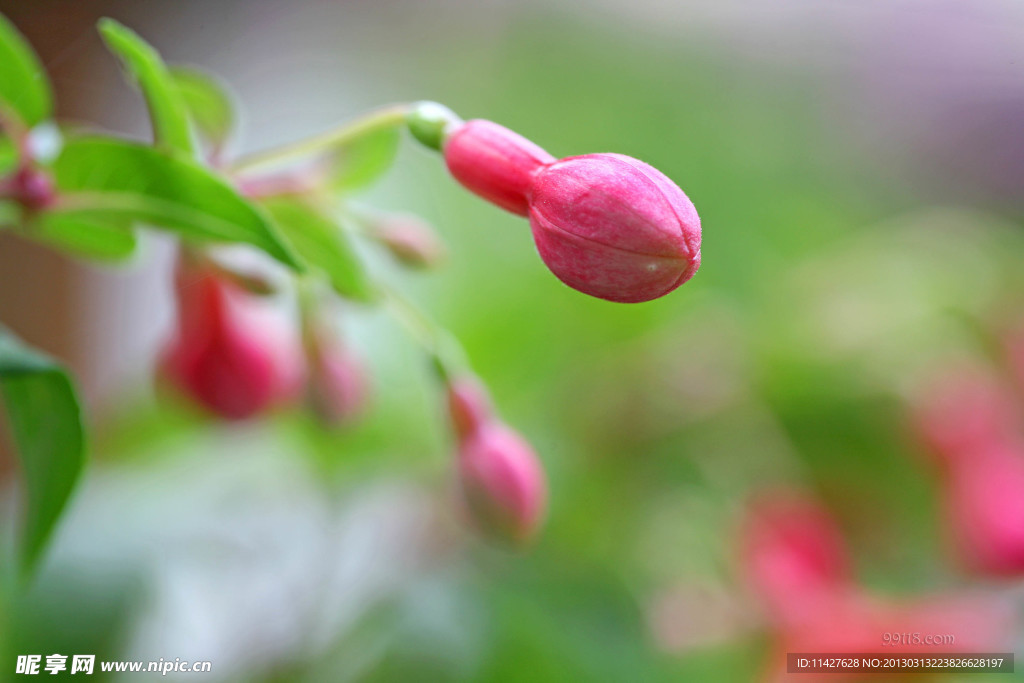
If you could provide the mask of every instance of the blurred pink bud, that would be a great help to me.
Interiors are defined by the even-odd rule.
[[[950,369],[933,377],[923,385],[912,407],[912,422],[917,438],[947,465],[988,444],[1002,440],[1015,429],[1015,398],[993,376],[980,368],[966,366]]]
[[[789,492],[772,494],[755,501],[749,506],[741,540],[741,560],[750,585],[766,606],[769,617],[780,622],[803,618],[806,613],[816,610],[822,602],[852,586],[850,560],[840,531],[828,513],[815,502]]]
[[[346,347],[324,335],[320,335],[307,352],[307,401],[310,408],[320,421],[327,426],[335,427],[350,424],[364,414],[369,402],[369,380],[361,360]]]
[[[962,558],[968,567],[979,573],[1007,577],[1024,575],[1024,447],[1008,442],[996,442],[977,449],[967,456],[961,458],[950,472],[946,484],[946,509],[953,537]]]
[[[12,192],[13,198],[30,211],[40,211],[52,205],[57,200],[56,189],[52,179],[45,171],[29,166],[25,166],[14,175]]]
[[[258,301],[227,280],[216,276],[207,268],[184,267],[178,273],[178,328],[175,337],[165,350],[162,364],[165,375],[183,391],[220,417],[231,419],[244,419],[268,409],[271,405],[294,395],[301,373],[301,359],[298,349],[279,320],[269,317]]]
[[[502,423],[492,420],[475,429],[461,441],[458,457],[458,467],[461,492],[474,521],[481,530],[499,539],[518,544],[526,543],[534,537],[543,521],[547,498],[546,480],[541,464],[531,447],[516,433]]]
[[[493,409],[486,389],[479,379],[471,375],[464,375],[449,381],[447,388],[447,397],[450,416],[454,430],[460,442],[464,440],[472,434],[494,419]]]
[[[407,266],[415,268],[428,268],[437,264],[443,259],[445,252],[444,246],[431,226],[418,217],[409,215],[393,215],[381,220],[376,226],[375,236],[390,252],[398,261]]]
[[[445,142],[444,153],[450,171],[456,179],[473,192],[514,213],[529,216],[534,239],[541,258],[562,282],[584,293],[611,301],[629,303],[647,301],[665,295],[691,278],[700,265],[701,226],[699,216],[689,199],[669,178],[647,164],[620,154],[593,154],[556,160],[531,142],[493,122],[473,120],[456,127]]]

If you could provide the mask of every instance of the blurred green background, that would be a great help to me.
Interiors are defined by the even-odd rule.
[[[383,262],[374,264],[460,339],[507,420],[531,440],[548,470],[552,506],[537,546],[520,554],[489,545],[462,529],[451,490],[452,449],[438,392],[420,352],[384,312],[352,307],[344,326],[373,367],[375,406],[367,421],[341,434],[323,433],[307,416],[288,414],[241,427],[213,425],[186,406],[151,398],[143,367],[94,403],[92,463],[38,585],[12,608],[10,653],[95,653],[98,659],[200,659],[214,662],[204,680],[531,681],[738,681],[762,679],[771,638],[737,573],[736,524],[742,503],[754,492],[777,485],[806,488],[834,512],[851,546],[862,584],[898,597],[976,587],[1003,591],[1019,611],[1020,587],[979,585],[958,572],[943,542],[936,478],[917,456],[905,424],[906,396],[921,372],[952,353],[998,366],[993,334],[1023,310],[1019,199],[1021,118],[989,114],[998,103],[1019,114],[1021,63],[991,57],[1004,81],[980,71],[950,79],[950,93],[921,86],[947,64],[928,41],[943,38],[945,12],[984,44],[991,16],[964,19],[974,3],[936,3],[931,9],[876,8],[850,23],[841,3],[785,5],[804,33],[757,31],[766,11],[715,17],[713,28],[686,27],[686,9],[660,20],[655,7],[514,4],[361,7],[315,3],[213,3],[158,31],[177,3],[69,6],[66,2],[1,8],[34,41],[59,17],[83,29],[105,12],[148,34],[170,61],[232,49],[220,70],[237,88],[249,122],[246,149],[304,135],[386,100],[435,99],[465,116],[497,120],[561,156],[611,150],[644,159],[676,181],[696,204],[704,227],[701,272],[675,294],[645,305],[618,305],[591,299],[561,285],[537,258],[526,223],[466,194],[447,176],[439,159],[407,140],[391,176],[357,201],[421,214],[435,225],[450,249],[446,265],[434,274],[402,273]],[[130,95],[82,77],[68,63],[97,47],[67,27],[43,54],[64,64],[56,88],[74,102],[68,114],[95,117]],[[345,74],[356,74],[342,105],[324,104],[323,93],[350,83],[308,76],[331,43],[325,21],[344,22]],[[314,35],[303,58],[251,40],[279,30],[290,36]],[[144,256],[112,276],[115,286],[160,270]],[[985,147],[971,136],[1000,122],[1004,143]],[[1019,12],[987,3],[1016,30],[1024,30]],[[304,109],[305,91],[322,98]]]

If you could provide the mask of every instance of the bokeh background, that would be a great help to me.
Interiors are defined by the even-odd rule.
[[[106,269],[69,261],[5,234],[0,239],[0,318],[28,340],[71,362],[89,400],[91,463],[34,591],[11,607],[8,653],[95,653],[98,659],[212,660],[211,681],[738,681],[772,679],[773,627],[746,581],[738,548],[746,501],[779,487],[819,501],[838,522],[863,589],[895,601],[979,593],[1022,614],[1023,584],[966,573],[949,546],[943,515],[944,484],[910,433],[907,414],[921,380],[953,358],[1010,379],[1000,335],[1024,319],[1024,5],[1007,0],[560,1],[364,2],[1,0],[0,8],[34,44],[54,79],[60,115],[144,138],[146,110],[94,33],[96,19],[112,15],[152,41],[168,61],[204,65],[231,83],[245,116],[237,151],[252,151],[312,134],[383,103],[428,99],[510,126],[559,156],[611,150],[644,159],[673,178],[695,202],[704,225],[703,266],[694,280],[661,301],[627,307],[587,298],[561,285],[538,260],[525,222],[466,194],[447,176],[439,159],[407,140],[390,176],[355,201],[424,215],[449,246],[446,266],[429,275],[376,266],[459,337],[505,416],[538,449],[551,479],[547,529],[529,552],[509,552],[465,531],[452,495],[452,445],[436,387],[419,350],[384,312],[355,306],[345,310],[344,329],[373,369],[375,406],[365,422],[341,433],[324,433],[307,416],[287,412],[243,425],[220,425],[153,391],[152,366],[173,321],[170,243],[152,236],[131,264]],[[16,501],[13,458],[0,458],[7,521]],[[1002,629],[999,651],[1024,651],[1019,625]]]

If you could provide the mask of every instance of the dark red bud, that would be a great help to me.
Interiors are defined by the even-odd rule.
[[[29,211],[40,211],[52,205],[57,199],[56,190],[52,179],[49,174],[42,170],[31,166],[27,166],[20,169],[15,175],[13,181],[13,195],[16,200]]]

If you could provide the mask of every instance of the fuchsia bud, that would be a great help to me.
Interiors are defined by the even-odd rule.
[[[793,621],[818,608],[834,594],[843,592],[852,585],[850,562],[841,533],[829,514],[814,502],[796,495],[785,493],[764,497],[754,502],[748,510],[741,541],[742,562],[752,589],[764,603],[770,616],[778,621]]]
[[[447,397],[450,416],[456,436],[462,441],[475,431],[481,428],[485,423],[495,419],[490,399],[484,386],[477,378],[469,376],[463,376],[452,381],[447,388]]]
[[[177,277],[178,309],[178,331],[164,353],[163,369],[167,377],[190,396],[221,417],[229,419],[244,419],[266,410],[274,403],[293,394],[301,373],[301,363],[297,348],[287,337],[286,330],[259,308],[260,302],[231,282],[215,275],[213,268],[181,267]]]
[[[945,371],[929,379],[923,386],[912,407],[912,425],[917,438],[945,463],[955,460],[963,453],[969,453],[976,448],[1002,438],[1013,431],[1015,419],[1015,400],[1012,394],[992,376],[978,367],[964,366]]]
[[[378,222],[375,227],[374,237],[401,263],[412,268],[428,268],[434,266],[444,258],[445,248],[429,224],[415,216],[409,215],[392,215]]]
[[[945,498],[946,510],[954,541],[961,556],[967,566],[977,572],[997,576],[1024,576],[1024,449],[1018,444],[992,442],[960,458],[947,476]]]
[[[29,211],[40,211],[52,205],[57,198],[56,191],[52,178],[44,171],[31,166],[25,166],[16,173],[13,179],[13,195],[16,200]]]
[[[365,412],[369,399],[369,381],[361,360],[347,348],[321,332],[308,342],[307,355],[307,402],[312,411],[323,424],[332,427],[350,424]]]
[[[543,469],[534,451],[522,437],[498,420],[491,412],[490,403],[482,386],[475,378],[460,378],[449,384],[448,395],[452,422],[459,441],[458,468],[460,488],[467,506],[480,529],[498,538],[520,544],[529,541],[537,532],[543,520],[547,499],[546,481]]]
[[[444,142],[444,156],[451,174],[469,190],[509,211],[529,217],[539,255],[558,278],[571,287],[601,299],[628,303],[646,301],[663,296],[688,280],[700,266],[701,225],[697,212],[685,194],[666,176],[644,162],[619,154],[592,154],[557,160],[528,140],[490,121],[475,120],[453,125]]]

